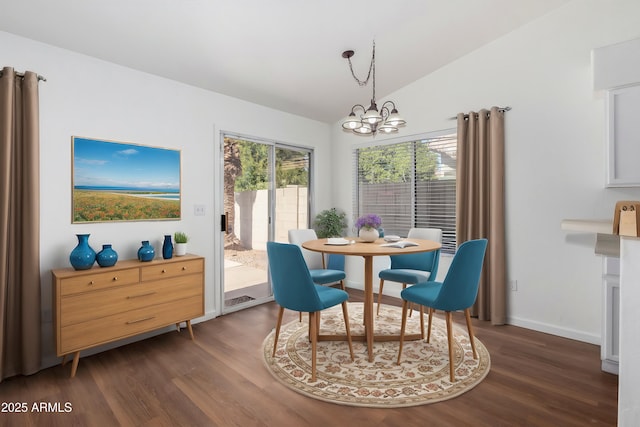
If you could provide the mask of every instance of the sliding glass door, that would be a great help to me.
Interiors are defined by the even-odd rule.
[[[224,301],[223,313],[272,300],[272,293],[268,275],[266,249],[266,241],[288,242],[288,229],[297,228],[307,228],[309,224],[309,186],[311,150],[289,146],[275,142],[225,134],[223,138],[224,150],[224,213],[223,217],[224,249]]]

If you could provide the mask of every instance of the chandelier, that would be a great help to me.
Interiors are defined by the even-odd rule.
[[[351,58],[354,54],[354,50],[347,50],[342,53],[342,57],[348,60],[351,73],[355,81],[361,86],[367,85],[371,77],[373,91],[370,106],[366,109],[362,104],[357,104],[353,106],[349,115],[341,121],[343,129],[347,130],[359,135],[371,135],[375,136],[377,132],[390,133],[398,132],[398,127],[405,125],[406,121],[399,114],[393,101],[385,101],[379,111],[376,103],[375,80],[375,41],[374,41],[371,61],[368,74],[364,81],[357,78],[354,72]]]

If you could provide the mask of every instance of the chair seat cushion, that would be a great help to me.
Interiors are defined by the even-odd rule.
[[[445,309],[441,307],[435,307],[434,303],[438,296],[442,286],[442,282],[422,282],[401,291],[401,298],[407,301],[436,309]]]
[[[313,282],[317,284],[326,284],[338,282],[346,278],[346,272],[338,270],[320,269],[313,269],[309,271]]]
[[[416,284],[422,282],[428,281],[432,273],[429,271],[406,269],[387,269],[380,271],[379,276],[380,279],[396,282],[410,284]]]
[[[325,286],[315,285],[316,290],[319,298],[322,305],[322,309],[334,306],[335,305],[340,304],[348,299],[349,296],[348,293],[340,289]]]

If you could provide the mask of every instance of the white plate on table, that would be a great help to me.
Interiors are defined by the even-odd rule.
[[[328,238],[326,243],[324,244],[329,245],[348,245],[354,242],[343,238]]]
[[[396,242],[401,240],[401,237],[396,235],[388,235],[384,237],[384,240],[387,242]]]

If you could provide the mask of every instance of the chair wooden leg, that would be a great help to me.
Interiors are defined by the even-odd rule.
[[[430,337],[432,322],[432,318],[434,311],[434,309],[430,307],[429,309],[428,318],[428,322],[427,339],[427,343],[431,342],[430,341]]]
[[[424,306],[420,305],[420,317],[421,335],[421,339],[423,339],[425,338],[424,319]]]
[[[447,333],[448,343],[449,362],[450,380],[451,382],[455,382],[454,366],[453,343],[453,333],[452,328],[453,330],[452,317],[452,312],[445,312],[446,316]]]
[[[317,316],[315,316],[316,330],[315,334],[318,335],[320,328],[320,312],[317,312]],[[311,327],[311,323],[308,324],[308,339],[310,343],[312,340],[312,336],[313,332]],[[311,317],[310,315],[309,320],[311,322]]]
[[[316,320],[315,319],[316,325],[316,336],[319,332],[320,324],[320,318],[319,311],[317,316],[315,316]],[[313,330],[312,332],[312,330],[311,323],[309,323],[308,326],[308,339],[311,343],[312,339]],[[300,322],[302,322],[302,312],[300,312]],[[308,320],[311,321],[311,315]]]
[[[302,312],[299,312],[299,322],[302,322]]]
[[[405,332],[407,318],[407,314],[408,302],[409,301],[403,300],[402,313],[401,332],[400,330],[399,348],[397,362],[398,366],[400,363],[401,355],[403,347],[404,336]]]
[[[353,351],[351,335],[350,331],[349,318],[347,307],[347,303],[345,300],[342,304],[343,317],[344,319],[346,329],[347,339],[351,357],[351,360],[354,361],[354,355]]]
[[[381,303],[383,288],[384,283],[384,279],[380,279],[379,290],[378,295],[377,308],[376,315],[379,316],[379,312]]]
[[[409,317],[413,316],[412,315],[413,308],[413,303],[409,303],[409,309],[410,307],[409,313]],[[404,283],[403,282],[402,287],[403,290],[406,289],[407,285],[408,284]]]
[[[309,320],[311,340],[312,350],[312,371],[311,382],[316,382],[316,361],[317,339],[317,323],[316,318],[317,312],[309,312]]]
[[[467,309],[465,309],[465,314],[469,338],[473,353],[473,358],[477,360],[478,358],[475,345],[473,329],[471,321],[470,311],[467,307]]]
[[[275,357],[276,349],[279,336],[279,333],[282,321],[284,311],[284,307],[281,306],[279,309],[275,333],[273,350],[272,355],[272,357]]]
[[[340,280],[340,285],[342,290],[346,291],[346,286],[345,288],[344,280]]]

